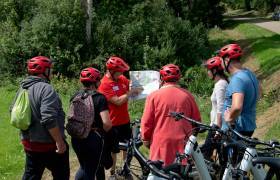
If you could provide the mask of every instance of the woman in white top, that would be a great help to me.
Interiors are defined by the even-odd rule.
[[[204,64],[207,69],[208,75],[214,82],[215,80],[215,84],[211,97],[212,107],[210,115],[211,121],[210,125],[214,126],[218,126],[220,129],[222,125],[222,111],[224,102],[226,87],[227,89],[228,81],[227,76],[225,75],[221,64],[222,62],[220,57],[216,56],[207,60],[205,64]],[[216,149],[215,143],[214,145],[212,141],[215,135],[211,132],[209,132],[204,144],[201,148],[202,151],[206,159],[210,159],[213,153],[213,150]]]

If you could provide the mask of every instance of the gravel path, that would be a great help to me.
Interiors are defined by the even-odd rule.
[[[266,21],[268,22],[264,22],[254,23],[254,24],[261,27],[276,33],[280,34],[280,21]]]
[[[258,17],[238,17],[234,18],[230,18],[237,21],[239,21],[251,23],[268,30],[274,32],[278,34],[280,34],[280,21],[273,21],[271,20]]]

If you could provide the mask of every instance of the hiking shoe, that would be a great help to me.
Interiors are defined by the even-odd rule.
[[[108,178],[108,180],[117,180],[117,176],[114,174],[115,175],[110,175]]]

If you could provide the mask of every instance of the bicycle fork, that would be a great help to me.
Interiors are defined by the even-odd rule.
[[[243,177],[242,175],[243,179],[251,170],[255,180],[261,180],[265,179],[266,172],[265,171],[262,165],[258,164],[257,163],[254,167],[251,160],[258,155],[256,149],[248,147],[246,149],[239,167],[238,170],[241,170]],[[234,169],[231,164],[232,163],[227,163],[227,166],[224,172],[222,180],[229,180],[233,179],[232,174],[232,172]]]
[[[245,152],[243,156],[243,158],[240,165],[240,170],[244,171],[242,172],[246,172],[248,173],[251,169],[254,179],[257,180],[261,180],[265,179],[265,175],[266,173],[262,165],[258,164],[257,164],[254,166],[253,167],[252,160],[254,157],[257,157],[257,153],[256,149],[249,147],[247,147]]]
[[[192,156],[194,160],[195,164],[196,167],[199,173],[201,179],[204,180],[211,180],[211,177],[208,171],[208,169],[205,163],[204,158],[199,147],[198,146],[197,141],[197,137],[193,135],[192,134],[189,138],[187,143],[185,147],[185,153],[187,157]]]

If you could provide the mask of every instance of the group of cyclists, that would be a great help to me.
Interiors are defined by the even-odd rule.
[[[141,93],[142,88],[130,88],[130,81],[122,74],[130,69],[129,65],[121,58],[116,56],[111,56],[106,63],[106,73],[102,78],[99,69],[90,67],[83,69],[80,73],[80,81],[83,85],[81,89],[73,95],[70,101],[75,97],[86,91],[93,91],[92,95],[94,110],[94,122],[88,136],[82,139],[71,136],[71,143],[79,161],[80,167],[75,175],[75,179],[91,180],[96,179],[101,180],[105,179],[105,169],[110,169],[110,179],[116,179],[116,154],[120,152],[118,143],[128,141],[131,137],[130,119],[128,111],[128,103],[129,97]],[[59,96],[50,83],[53,65],[52,60],[44,56],[36,56],[27,61],[28,77],[22,81],[20,87],[28,90],[32,115],[31,124],[27,130],[21,132],[21,140],[26,156],[25,170],[22,179],[41,179],[44,169],[48,168],[52,173],[53,179],[66,180],[70,177],[69,156],[69,149],[64,131],[65,116]],[[162,67],[159,72],[161,81],[160,88],[149,95],[146,100],[143,115],[141,119],[141,138],[144,145],[150,148],[150,160],[162,160],[165,167],[173,162],[177,152],[184,152],[184,140],[193,127],[186,121],[174,121],[168,115],[170,111],[182,112],[186,116],[197,121],[201,121],[199,109],[192,94],[179,86],[178,82],[181,77],[181,72],[179,67],[173,64],[169,64]],[[233,124],[239,133],[251,137],[256,127],[256,106],[257,100],[260,95],[260,85],[255,75],[250,70],[243,68],[241,63],[242,51],[238,44],[230,44],[221,48],[217,56],[211,58],[204,64],[207,69],[208,75],[215,83],[211,99],[212,105],[211,116],[211,124],[216,125],[222,129],[226,129],[228,125]],[[216,146],[211,142],[212,134],[209,134],[202,149],[206,158],[210,158]],[[225,73],[232,75],[230,81]],[[155,175],[151,174],[149,178],[156,179]],[[124,160],[127,152],[123,151]],[[214,138],[220,135],[215,133]]]
[[[260,95],[260,85],[255,75],[250,70],[243,68],[241,63],[242,51],[241,47],[237,44],[228,44],[220,49],[218,55],[207,60],[204,65],[207,69],[208,75],[215,83],[211,97],[212,107],[210,116],[211,120],[211,125],[217,126],[223,130],[234,124],[236,130],[241,134],[245,136],[252,136],[256,127],[256,106],[257,100]],[[170,64],[163,67],[160,71],[162,85],[159,89],[148,96],[146,100],[144,112],[141,121],[141,135],[144,145],[150,148],[150,160],[163,160],[165,166],[173,163],[177,152],[183,153],[184,147],[184,140],[189,133],[192,127],[187,121],[174,121],[168,114],[170,111],[183,113],[185,116],[201,122],[200,114],[194,99],[192,95],[187,91],[179,87],[178,82],[181,76],[180,70],[178,66]],[[201,149],[206,159],[210,159],[214,149],[219,149],[216,144],[211,143],[213,138],[218,138],[219,134],[215,134],[209,133],[204,144]],[[159,179],[155,175],[151,175],[148,179]],[[231,75],[230,82],[225,72]]]

